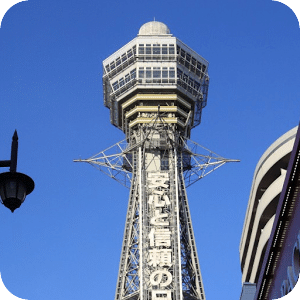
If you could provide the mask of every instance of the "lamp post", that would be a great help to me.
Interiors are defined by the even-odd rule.
[[[0,167],[11,167],[9,172],[0,173],[0,193],[1,203],[8,208],[9,208],[13,213],[15,209],[19,208],[24,201],[26,196],[32,192],[34,188],[34,181],[28,176],[22,173],[16,172],[17,165],[18,143],[18,138],[17,131],[15,131],[12,139],[11,154],[11,160],[4,160],[0,161]]]

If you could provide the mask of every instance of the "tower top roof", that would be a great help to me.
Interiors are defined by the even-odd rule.
[[[170,35],[170,29],[164,23],[156,21],[150,21],[152,22],[148,22],[141,26],[138,35]]]

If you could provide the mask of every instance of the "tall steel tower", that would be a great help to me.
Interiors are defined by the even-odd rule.
[[[110,122],[126,134],[126,139],[88,159],[79,161],[88,162],[129,188],[130,192],[115,300],[204,300],[205,298],[186,192],[185,188],[230,160],[225,159],[189,140],[191,129],[200,124],[202,108],[206,106],[209,80],[208,73],[208,62],[182,42],[171,34],[169,28],[161,22],[154,21],[145,24],[140,28],[138,36],[109,57],[103,61],[103,77],[104,105],[110,109]]]

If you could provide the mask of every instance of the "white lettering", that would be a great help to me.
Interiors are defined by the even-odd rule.
[[[162,220],[163,218],[167,218],[168,216],[168,214],[167,213],[163,213],[161,214],[159,210],[155,210],[155,216],[150,219],[150,224],[160,226],[165,226],[169,225],[169,222],[166,220]]]
[[[163,267],[164,266],[168,266],[169,268],[172,264],[172,250],[170,249],[159,249],[155,248],[151,250],[149,250],[149,258],[148,265],[155,267],[159,266]]]
[[[171,205],[168,193],[169,193],[169,173],[147,173],[148,189],[149,198],[148,199],[150,219],[150,231],[148,237],[149,241],[149,245],[152,249],[148,250],[147,264],[157,270],[151,270],[150,278],[150,284],[159,288],[164,288],[170,285],[173,279],[172,274],[166,269],[161,269],[164,267],[172,267],[172,261],[171,236],[171,232],[169,227],[170,223],[168,219],[170,217],[169,212],[165,212],[163,208]],[[151,300],[172,300],[172,290],[152,290],[152,296]],[[163,247],[166,249],[161,249],[157,247]]]
[[[149,198],[148,203],[151,204],[149,205],[154,204],[155,207],[161,207],[168,206],[170,205],[170,201],[168,196],[166,195],[162,195],[164,196],[160,197],[157,195],[150,195]]]
[[[155,271],[151,274],[150,279],[151,284],[155,286],[158,285],[162,287],[165,287],[169,285],[172,281],[172,275],[169,271],[165,270],[159,270]]]
[[[153,247],[158,247],[162,246],[169,247],[171,246],[171,238],[170,240],[171,233],[169,229],[170,228],[152,228],[148,236],[150,240],[150,246]]]

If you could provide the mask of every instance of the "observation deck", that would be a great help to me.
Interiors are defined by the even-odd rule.
[[[137,37],[103,61],[103,79],[104,105],[110,109],[110,119],[112,124],[124,131],[127,135],[130,130],[141,123],[149,123],[153,117],[160,111],[164,114],[162,121],[170,124],[175,124],[189,134],[190,130],[201,123],[201,110],[206,106],[209,81],[208,70],[208,62],[185,44],[171,34],[169,28],[161,22],[153,21],[145,24],[141,27]]]

